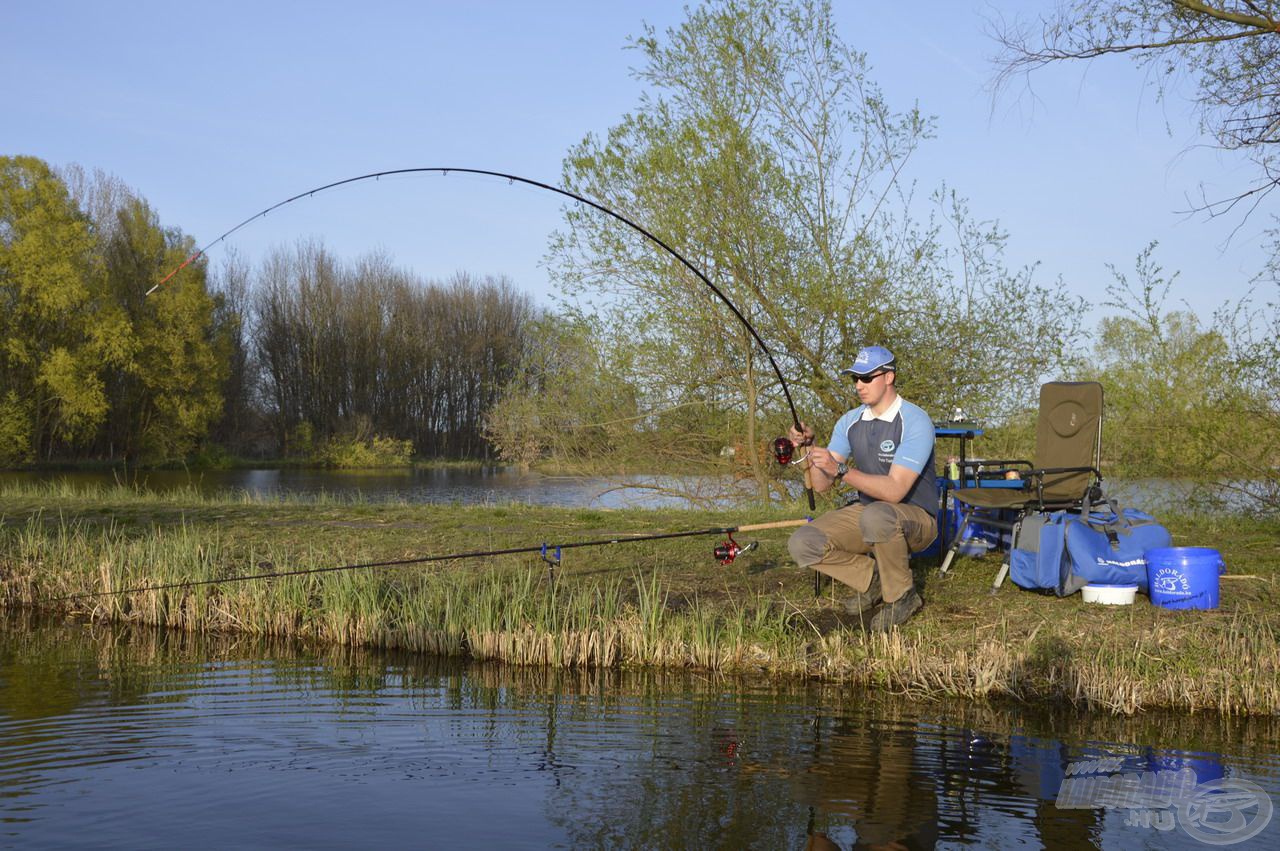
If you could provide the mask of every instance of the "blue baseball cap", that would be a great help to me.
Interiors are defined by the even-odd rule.
[[[895,357],[888,349],[881,346],[868,346],[860,350],[852,366],[840,371],[842,375],[864,376],[880,371],[896,371]]]

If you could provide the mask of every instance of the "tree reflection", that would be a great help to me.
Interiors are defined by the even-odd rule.
[[[1132,719],[973,704],[917,704],[831,686],[707,678],[691,674],[513,667],[346,648],[310,648],[163,631],[12,621],[0,629],[0,765],[0,794],[11,801],[61,781],[59,726],[44,719],[91,720],[77,729],[105,762],[131,760],[141,753],[163,773],[168,760],[212,738],[220,748],[215,763],[249,771],[281,766],[309,769],[308,783],[325,776],[397,778],[397,793],[418,801],[459,778],[493,784],[494,809],[501,811],[503,796],[529,796],[543,823],[511,826],[512,836],[537,845],[544,836],[564,837],[571,847],[913,849],[955,844],[1093,846],[1114,840],[1121,828],[1098,808],[1063,808],[1057,798],[1070,766],[1083,760],[1114,759],[1127,771],[1196,769],[1202,782],[1235,759],[1269,789],[1278,788],[1243,757],[1220,758],[1213,752],[1274,754],[1278,720],[1149,715]],[[270,745],[250,759],[239,757],[230,730],[211,736],[201,726],[202,686],[220,669],[234,674],[222,682],[225,716],[244,712],[243,731]],[[151,714],[132,711],[161,702],[187,708],[192,712]],[[254,703],[259,685],[271,700]]]

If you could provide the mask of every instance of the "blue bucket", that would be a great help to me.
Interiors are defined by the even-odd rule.
[[[1159,752],[1148,748],[1146,770],[1151,771],[1178,771],[1185,768],[1190,768],[1195,772],[1198,784],[1203,784],[1213,780],[1222,779],[1225,775],[1225,769],[1219,756],[1215,754],[1177,751]]]
[[[1169,547],[1145,551],[1150,600],[1155,605],[1171,609],[1216,609],[1219,604],[1219,577],[1226,569],[1219,550],[1200,547]]]

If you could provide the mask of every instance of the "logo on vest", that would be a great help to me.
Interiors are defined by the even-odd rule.
[[[881,452],[886,453],[891,453],[895,449],[895,445],[894,441],[890,439],[883,440],[879,447]]]

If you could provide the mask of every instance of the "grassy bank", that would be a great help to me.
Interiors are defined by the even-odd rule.
[[[926,607],[903,628],[888,635],[867,635],[828,597],[814,599],[811,575],[791,564],[785,549],[787,530],[762,532],[760,549],[723,568],[711,558],[714,536],[568,550],[555,573],[535,554],[289,577],[83,598],[76,594],[367,562],[767,521],[789,515],[765,509],[733,513],[371,504],[331,498],[277,502],[203,497],[193,491],[159,497],[119,488],[87,493],[51,486],[0,489],[0,600],[6,607],[43,607],[80,617],[148,623],[196,632],[240,632],[356,646],[390,647],[554,666],[654,666],[813,677],[857,687],[875,687],[913,695],[1056,701],[1126,713],[1153,706],[1254,714],[1280,714],[1280,528],[1244,519],[1165,518],[1178,543],[1222,549],[1231,572],[1261,578],[1225,582],[1220,610],[1176,613],[1151,606],[1099,607],[1022,592],[1008,584],[997,597],[987,594],[997,559],[962,559],[944,581],[930,562],[917,565]]]

